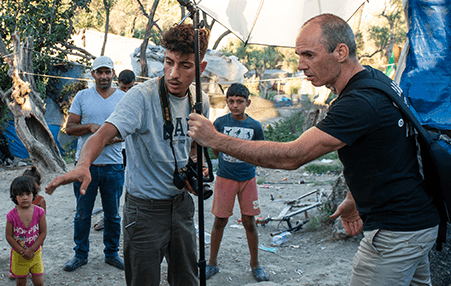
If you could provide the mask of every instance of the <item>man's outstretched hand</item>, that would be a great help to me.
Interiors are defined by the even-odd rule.
[[[89,169],[81,168],[76,168],[64,174],[53,179],[45,188],[47,194],[51,195],[57,187],[78,181],[82,183],[80,189],[80,194],[84,195],[88,186],[91,181],[91,177]]]
[[[211,144],[212,144],[213,140],[217,139],[217,135],[218,133],[210,120],[209,120],[202,115],[195,113],[191,113],[189,116],[190,120],[188,122],[189,128],[187,134],[196,141],[199,145],[212,148]]]
[[[360,217],[353,199],[346,198],[338,207],[335,213],[330,216],[331,219],[336,219],[340,216],[344,228],[348,235],[354,236],[361,232],[363,227],[363,222]]]

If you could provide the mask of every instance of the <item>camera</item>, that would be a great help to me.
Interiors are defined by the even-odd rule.
[[[190,158],[189,159],[188,164],[184,167],[176,174],[174,174],[174,178],[173,180],[174,184],[178,189],[182,189],[184,186],[183,180],[187,180],[193,189],[197,196],[199,194],[198,179],[197,167],[197,163]],[[205,200],[212,196],[213,192],[208,184],[203,184],[202,191],[203,191],[204,199]],[[208,178],[204,178],[204,181],[213,181]],[[209,168],[209,178],[210,176],[210,172],[212,172],[211,168]]]

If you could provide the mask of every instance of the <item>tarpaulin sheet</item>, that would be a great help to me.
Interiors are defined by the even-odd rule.
[[[409,0],[408,12],[409,30],[407,36],[410,43],[410,50],[407,56],[406,63],[406,67],[401,78],[400,84],[405,94],[409,101],[412,110],[419,120],[421,124],[429,127],[447,130],[451,130],[451,0]]]

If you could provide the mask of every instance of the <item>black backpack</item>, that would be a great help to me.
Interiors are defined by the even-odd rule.
[[[426,191],[432,196],[433,200],[439,211],[441,220],[440,221],[438,237],[436,243],[436,249],[440,251],[442,248],[442,243],[446,243],[446,233],[447,223],[450,222],[451,200],[451,140],[446,136],[441,134],[439,130],[435,131],[427,130],[421,125],[409,108],[405,97],[400,87],[396,83],[379,71],[376,72],[377,78],[370,78],[358,80],[348,85],[342,93],[343,94],[355,89],[376,89],[382,91],[393,101],[395,105],[418,133],[417,140],[419,144],[422,165]]]

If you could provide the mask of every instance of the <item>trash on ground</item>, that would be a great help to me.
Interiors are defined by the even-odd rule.
[[[277,249],[276,248],[272,248],[263,246],[263,244],[261,244],[259,248],[262,250],[269,252],[276,253],[277,253]]]

